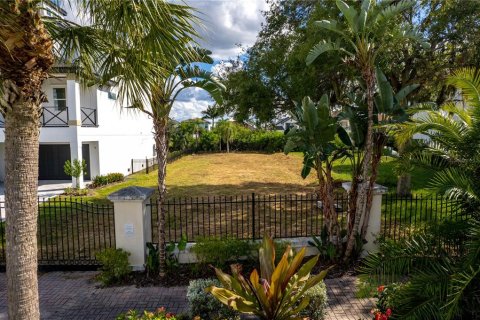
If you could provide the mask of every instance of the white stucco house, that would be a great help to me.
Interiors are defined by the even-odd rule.
[[[116,100],[115,88],[100,88],[96,86],[84,89],[77,80],[67,74],[57,73],[43,84],[43,89],[49,101],[42,104],[43,112],[41,118],[39,162],[39,180],[66,180],[71,178],[64,174],[63,166],[66,160],[77,159],[84,159],[87,164],[87,171],[83,179],[89,180],[97,175],[117,172],[128,174],[131,169],[131,158],[138,158],[153,157],[154,143],[152,131],[152,122],[145,114],[136,113],[122,107]],[[5,152],[4,143],[5,139],[4,130],[0,130],[0,181],[3,181],[5,174]],[[0,128],[4,126],[3,119],[0,115]]]
[[[88,180],[98,175],[114,172],[128,174],[131,169],[131,159],[153,157],[154,143],[152,131],[152,122],[144,113],[136,113],[129,109],[125,109],[117,99],[115,85],[103,87],[94,86],[86,88],[70,73],[68,67],[57,66],[49,79],[45,81],[42,88],[48,100],[42,104],[42,113],[40,124],[39,180],[71,180],[64,172],[63,167],[66,160],[83,159],[87,162],[87,171],[83,179]],[[4,120],[0,114],[0,181],[4,181],[5,173]],[[50,3],[52,7],[68,18],[72,15],[68,6],[63,6],[63,2],[57,0]]]

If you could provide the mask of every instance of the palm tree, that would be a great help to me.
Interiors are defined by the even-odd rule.
[[[221,137],[221,141],[222,141],[226,144],[226,148],[228,154],[230,150],[230,144],[233,140],[235,136],[235,124],[232,122],[228,120],[222,120],[218,122],[216,129],[219,133]]]
[[[459,69],[448,78],[447,83],[455,87],[457,94],[461,93],[466,107],[456,101],[450,101],[440,107],[430,104],[421,105],[408,111],[412,114],[411,119],[404,123],[395,125],[394,135],[401,146],[408,144],[415,135],[420,134],[424,135],[424,146],[413,155],[413,159],[434,169],[435,172],[430,182],[430,188],[434,191],[443,193],[448,197],[462,201],[464,212],[472,216],[466,228],[464,222],[448,220],[438,228],[432,228],[432,234],[421,234],[401,245],[388,246],[378,254],[370,255],[366,260],[361,272],[363,277],[379,280],[383,283],[402,281],[408,278],[408,283],[395,291],[396,309],[396,317],[403,319],[473,319],[478,317],[480,311],[478,307],[480,275],[480,226],[479,222],[480,204],[480,123],[480,73],[472,69]],[[461,250],[454,250],[453,254],[444,248],[452,244],[459,245]],[[460,238],[466,239],[464,244]]]
[[[192,20],[196,20],[189,7],[156,0],[136,1],[79,0],[75,2],[90,19],[89,25],[82,26],[66,20],[50,11],[45,1],[33,0],[2,0],[0,4],[0,20],[2,24],[0,31],[0,111],[5,119],[5,133],[6,173],[5,178],[7,281],[9,319],[39,319],[37,272],[37,195],[40,104],[46,99],[41,89],[43,81],[49,77],[50,72],[56,61],[70,64],[84,84],[107,79],[117,81],[120,100],[139,101],[146,97],[158,74],[164,74],[165,70],[157,62],[184,55],[182,39],[186,39],[193,34]],[[51,12],[50,16],[42,15],[44,11]]]
[[[188,46],[189,41],[184,44],[183,50],[188,53],[188,57],[182,56],[178,56],[176,61],[175,56],[166,64],[162,60],[162,67],[170,72],[166,74],[158,74],[154,84],[150,87],[151,91],[148,103],[136,100],[131,107],[150,116],[153,122],[154,133],[156,152],[158,167],[158,214],[160,276],[166,275],[166,265],[165,261],[166,257],[165,220],[165,211],[163,205],[165,201],[167,191],[165,182],[168,151],[167,131],[170,113],[173,106],[178,97],[184,90],[195,87],[200,88],[208,92],[215,101],[222,102],[222,96],[223,86],[213,74],[191,64],[194,62],[212,63],[213,61],[209,56],[210,52],[193,48]]]
[[[413,116],[410,121],[396,126],[395,134],[398,144],[405,145],[417,134],[421,134],[426,138],[425,145],[414,157],[416,161],[433,168],[435,172],[430,182],[430,188],[435,191],[443,193],[448,197],[465,200],[480,205],[480,185],[479,181],[480,165],[480,156],[478,152],[480,145],[480,73],[472,69],[460,69],[452,74],[448,79],[447,83],[457,88],[457,93],[461,93],[467,107],[454,101],[448,102],[438,108],[429,104],[423,104],[409,111]]]
[[[335,51],[345,56],[345,63],[352,64],[359,72],[365,87],[365,98],[367,106],[367,128],[365,140],[365,151],[361,173],[354,222],[354,231],[349,236],[345,255],[345,259],[349,258],[354,247],[356,233],[360,233],[359,226],[361,220],[365,217],[371,203],[371,195],[369,198],[369,192],[375,181],[371,177],[374,142],[373,132],[374,120],[374,97],[376,84],[375,69],[377,65],[379,56],[389,43],[409,39],[422,42],[422,38],[418,33],[403,26],[391,23],[398,15],[415,4],[414,0],[403,0],[395,3],[385,2],[378,3],[374,0],[363,0],[358,11],[354,6],[350,6],[342,0],[336,0],[336,4],[342,15],[344,21],[317,21],[316,25],[332,33],[336,38],[332,40],[324,40],[313,47],[306,58],[307,64],[311,64],[321,55],[325,53]]]
[[[211,119],[212,121],[212,129],[214,126],[215,122],[215,118],[221,116],[221,112],[220,108],[216,105],[209,105],[206,110],[205,110],[201,112],[204,116],[203,115],[203,119]]]

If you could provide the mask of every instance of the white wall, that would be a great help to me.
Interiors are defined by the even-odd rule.
[[[84,142],[91,141],[98,141],[98,153],[99,157],[98,166],[98,170],[99,174],[105,174],[113,172],[119,172],[127,175],[131,166],[131,158],[138,158],[153,157],[153,146],[152,121],[143,113],[134,112],[133,110],[122,108],[116,100],[112,100],[108,98],[108,92],[97,90],[96,93],[98,127],[94,128],[85,127],[79,128],[79,139]]]

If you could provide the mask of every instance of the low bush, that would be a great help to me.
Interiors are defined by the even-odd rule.
[[[304,296],[310,298],[309,303],[305,309],[300,312],[300,316],[302,316],[311,320],[323,320],[325,317],[327,305],[327,295],[326,286],[324,282],[322,281],[305,292]]]
[[[202,319],[222,320],[227,319],[239,319],[239,314],[232,309],[218,301],[212,294],[205,291],[206,288],[212,286],[221,286],[220,282],[216,279],[199,279],[190,281],[187,291],[187,299],[188,301],[190,314],[198,316]]]
[[[91,184],[91,187],[95,188],[106,185],[111,183],[124,181],[125,177],[122,173],[110,173],[106,175],[99,175],[93,178],[93,180]]]
[[[202,263],[210,263],[217,267],[223,268],[230,262],[237,261],[243,257],[250,257],[255,247],[250,241],[236,239],[234,238],[198,238],[196,244],[191,249],[192,252],[196,254],[198,260]]]
[[[132,270],[129,264],[128,258],[131,254],[121,249],[108,248],[101,252],[96,255],[102,266],[100,269],[101,271],[97,278],[100,281],[105,285],[109,285],[123,282],[128,276]]]
[[[88,190],[86,189],[81,189],[77,188],[67,187],[64,191],[64,195],[71,196],[84,196],[88,195]]]
[[[178,318],[172,313],[165,312],[167,311],[163,307],[158,309],[154,312],[145,311],[141,314],[139,313],[135,310],[131,310],[124,314],[122,314],[116,317],[116,320],[167,320],[165,319],[174,320],[178,320]]]

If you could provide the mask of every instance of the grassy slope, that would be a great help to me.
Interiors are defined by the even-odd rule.
[[[169,197],[221,195],[234,195],[247,194],[253,192],[264,194],[282,194],[310,192],[314,190],[315,180],[313,172],[305,181],[299,176],[302,165],[302,154],[285,155],[280,153],[274,154],[242,153],[231,153],[229,154],[214,154],[192,155],[186,156],[168,166],[167,184]],[[95,190],[89,200],[102,200],[109,194],[123,187],[134,185],[155,188],[157,179],[157,171],[147,174],[137,174],[130,176],[123,182]],[[395,190],[396,178],[393,172],[394,164],[392,158],[383,158],[379,176],[378,183],[389,187],[391,191]],[[416,169],[412,175],[413,193],[420,193],[427,192],[425,188],[431,175],[430,171],[422,169]],[[346,181],[350,180],[350,164],[346,161],[337,163],[334,168],[335,178]]]

